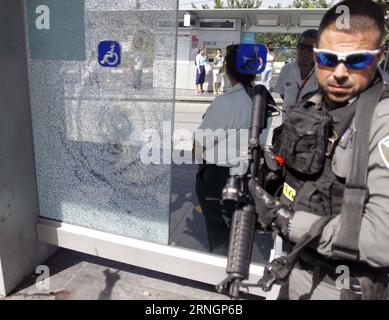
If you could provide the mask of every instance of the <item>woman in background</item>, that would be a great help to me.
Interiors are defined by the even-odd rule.
[[[205,66],[207,62],[206,56],[205,53],[206,51],[204,47],[200,47],[197,54],[195,63],[196,65],[196,87],[197,89],[195,94],[200,95],[204,94],[203,85],[205,81],[205,77],[206,73]]]
[[[223,76],[224,58],[222,54],[222,50],[221,49],[217,49],[216,55],[214,59],[213,72],[213,90],[215,95],[216,95],[220,94],[222,78]]]

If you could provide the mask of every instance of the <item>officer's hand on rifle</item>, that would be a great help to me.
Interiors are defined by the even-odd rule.
[[[251,181],[249,185],[250,191],[254,198],[256,209],[258,216],[258,221],[264,229],[270,226],[277,233],[284,238],[288,238],[289,230],[289,224],[295,212],[282,204],[271,195],[267,192],[255,181]]]

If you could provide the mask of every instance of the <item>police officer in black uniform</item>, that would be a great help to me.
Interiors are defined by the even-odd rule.
[[[335,5],[324,16],[319,29],[319,38],[315,48],[316,74],[320,89],[288,110],[281,132],[275,139],[273,151],[285,159],[285,180],[280,201],[271,198],[261,187],[257,187],[256,205],[260,223],[264,226],[270,227],[291,243],[292,252],[286,257],[273,262],[266,270],[264,280],[271,278],[281,281],[289,280],[282,290],[285,298],[286,292],[289,299],[387,299],[389,264],[389,95],[377,68],[384,50],[382,42],[385,31],[383,8],[370,0],[346,0]]]

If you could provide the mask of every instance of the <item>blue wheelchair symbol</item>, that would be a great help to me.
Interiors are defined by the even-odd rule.
[[[120,65],[121,61],[121,47],[119,43],[115,41],[101,41],[98,47],[98,60],[100,65],[104,67],[116,67]]]
[[[246,74],[259,74],[263,72],[266,67],[267,57],[267,49],[265,45],[261,44],[241,44],[238,50],[237,68],[239,72]]]

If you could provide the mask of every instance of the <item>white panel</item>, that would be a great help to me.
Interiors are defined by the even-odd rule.
[[[257,14],[257,25],[262,26],[277,26],[279,23],[279,15],[277,14]]]
[[[308,14],[304,15],[301,15],[300,18],[300,26],[303,27],[318,27],[320,24],[322,17],[321,15],[317,15]]]
[[[115,235],[67,224],[55,222],[44,219],[40,219],[37,225],[37,232],[39,240],[46,243],[125,263],[197,281],[215,285],[221,282],[226,276],[226,271],[227,260],[226,258],[184,249],[157,244]],[[246,282],[251,285],[255,285],[263,273],[263,267],[258,265],[251,265],[249,280]],[[266,297],[266,293],[256,287],[250,287],[250,293]]]

